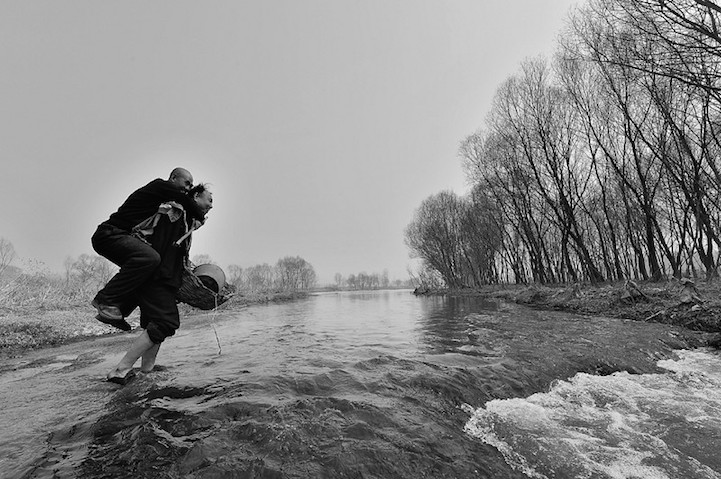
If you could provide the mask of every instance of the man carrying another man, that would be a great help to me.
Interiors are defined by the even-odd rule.
[[[182,281],[182,275],[189,255],[190,233],[204,223],[205,215],[212,207],[212,193],[202,184],[190,189],[192,177],[186,169],[175,168],[167,180],[156,179],[134,192],[108,220],[100,225],[92,238],[93,246],[97,252],[120,266],[120,270],[95,297],[91,303],[98,309],[97,320],[129,332],[131,326],[123,319],[140,306],[140,323],[144,331],[133,343],[121,361],[107,376],[108,381],[124,385],[134,376],[133,365],[142,356],[141,372],[152,372],[160,345],[167,337],[174,335],[180,324],[176,300],[177,293]]]
[[[94,250],[121,268],[118,272],[96,295],[91,303],[98,311],[97,319],[127,332],[132,328],[124,319],[120,307],[153,273],[160,264],[161,260],[160,254],[147,242],[132,234],[133,228],[158,212],[159,206],[168,201],[175,201],[183,207],[191,219],[204,222],[205,212],[187,193],[193,187],[193,177],[187,169],[177,167],[171,171],[168,180],[156,179],[132,193],[110,218],[99,225],[91,239]]]

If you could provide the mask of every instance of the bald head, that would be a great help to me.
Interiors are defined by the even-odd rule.
[[[186,169],[179,167],[175,167],[171,172],[169,177],[169,181],[177,186],[181,189],[188,191],[192,188],[193,184],[193,178],[190,172]]]

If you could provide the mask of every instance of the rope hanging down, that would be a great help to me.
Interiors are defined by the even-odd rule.
[[[216,340],[218,347],[218,355],[222,355],[222,349],[218,334],[215,325],[215,317],[217,316],[218,300],[216,295],[215,298],[215,305],[210,315],[210,319],[211,325],[215,335]]]

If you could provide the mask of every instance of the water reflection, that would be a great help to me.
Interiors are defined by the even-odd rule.
[[[483,298],[438,296],[418,298],[422,313],[418,319],[418,327],[420,334],[420,340],[424,343],[426,352],[437,353],[454,352],[473,355],[477,354],[482,355],[486,352],[476,347],[488,331],[483,328],[484,318],[490,318],[489,313],[497,313],[500,308],[500,302],[488,300]]]

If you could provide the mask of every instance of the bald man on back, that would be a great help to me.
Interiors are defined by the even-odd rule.
[[[152,275],[160,263],[161,259],[159,254],[151,245],[131,233],[133,228],[156,213],[160,205],[168,201],[175,201],[184,207],[190,218],[204,221],[205,211],[187,194],[193,186],[193,178],[190,172],[183,168],[177,167],[172,170],[167,180],[158,178],[133,192],[118,209],[105,221],[98,226],[91,239],[92,245],[95,251],[118,266],[120,270],[96,295],[91,303],[97,310],[97,320],[128,332],[132,328],[125,320],[119,306]]]

